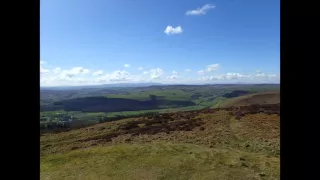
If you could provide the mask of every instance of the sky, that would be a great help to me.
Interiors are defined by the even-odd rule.
[[[272,0],[163,0],[41,0],[40,5],[40,86],[91,85],[121,83],[151,82],[169,84],[189,84],[254,83],[280,83],[280,0]]]

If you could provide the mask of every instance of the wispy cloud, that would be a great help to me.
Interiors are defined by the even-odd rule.
[[[54,68],[52,71],[54,74],[57,74],[61,72],[61,68],[59,67]]]
[[[150,72],[150,76],[152,79],[156,79],[163,75],[164,71],[160,68],[155,68],[157,69],[151,69]]]
[[[259,77],[263,77],[267,76],[265,73],[260,70],[257,70],[256,72],[256,76]]]
[[[50,70],[44,68],[43,65],[43,64],[47,63],[45,61],[41,60],[40,61],[40,72],[41,74],[50,72]]]
[[[75,67],[68,70],[64,70],[62,73],[62,76],[66,76],[70,78],[74,76],[80,75],[82,74],[86,74],[90,72],[88,69],[81,67]]]
[[[105,76],[101,76],[101,77],[96,79],[96,81],[101,82],[109,82],[126,81],[130,81],[132,79],[131,74],[126,71],[122,71],[118,70],[111,73],[103,75]]]
[[[46,69],[41,66],[40,67],[40,73],[47,73],[51,71],[47,69]]]
[[[213,71],[215,71],[221,66],[218,64],[213,64],[209,65],[203,70],[204,69],[197,71],[197,74],[201,76],[205,74],[205,73],[209,73]]]
[[[204,71],[202,70],[200,70],[196,73],[198,73],[198,75],[204,75]]]
[[[151,79],[157,79],[161,77],[164,73],[164,72],[161,68],[157,68],[155,69],[151,69],[148,71],[143,72],[143,74],[148,74]]]
[[[179,26],[175,27],[175,28],[171,26],[167,26],[164,32],[165,34],[170,35],[179,34],[183,32],[183,30],[181,26]]]
[[[215,8],[216,6],[208,4],[207,4],[203,6],[194,10],[189,10],[184,14],[189,15],[204,15],[211,9]]]
[[[99,76],[103,74],[103,71],[101,70],[100,70],[93,72],[92,75],[95,76]]]
[[[209,72],[210,72],[214,71],[218,69],[220,65],[218,64],[210,64],[212,65],[208,65],[206,68],[206,71]]]
[[[139,67],[138,69],[139,71],[143,70],[143,67]]]
[[[261,77],[265,77],[267,75],[264,73],[259,73],[257,74],[256,75],[256,76]]]
[[[214,64],[208,65],[198,71],[193,69],[194,73],[188,73],[188,76],[181,75],[180,72],[188,71],[191,69],[171,69],[174,71],[167,72],[160,68],[148,69],[144,68],[132,74],[129,70],[118,70],[114,71],[109,69],[102,69],[93,71],[81,66],[68,69],[57,67],[47,67],[46,64],[40,66],[40,82],[41,86],[73,85],[87,85],[122,82],[150,82],[148,81],[164,83],[185,83],[189,84],[196,83],[226,83],[238,81],[241,82],[248,82],[259,83],[268,81],[269,82],[279,82],[280,75],[272,73],[265,73],[261,71],[247,73],[229,72],[231,73],[216,74],[216,70],[221,66],[218,64]]]
[[[180,78],[180,75],[179,77],[178,72],[174,70],[173,72],[172,70],[172,75],[166,78],[169,79],[174,80]]]
[[[190,69],[185,69],[185,72],[190,72],[192,70]]]
[[[251,77],[251,75],[247,75],[239,73],[227,73],[225,74],[218,75],[212,76],[203,76],[198,78],[198,80],[207,81],[212,81],[229,80],[238,80],[243,79],[241,80],[247,79]]]
[[[128,64],[124,64],[125,69],[126,68],[129,68],[131,66]]]

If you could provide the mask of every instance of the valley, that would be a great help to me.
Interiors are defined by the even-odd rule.
[[[131,116],[124,116],[119,119],[101,121],[95,124],[70,129],[65,132],[47,132],[41,134],[40,143],[40,171],[41,179],[151,179],[204,179],[244,179],[280,179],[280,99],[279,92],[271,87],[258,91],[241,92],[239,96],[224,99],[224,94],[233,92],[238,89],[221,90],[217,98],[221,100],[220,106],[215,106],[211,102],[199,109],[190,108],[183,111],[176,110],[164,111],[156,113],[151,111]],[[129,95],[117,95],[117,99],[121,96],[131,96]],[[203,98],[203,96],[199,96],[196,100]],[[271,93],[273,97],[268,101]],[[60,110],[60,112],[69,113],[69,112]],[[245,105],[241,104],[244,99]],[[137,98],[132,95],[132,99]],[[245,100],[249,97],[250,101]],[[40,113],[49,113],[45,111]]]

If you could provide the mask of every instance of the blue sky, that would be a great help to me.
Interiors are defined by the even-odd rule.
[[[41,0],[40,11],[40,86],[79,85],[103,84],[129,82],[143,82],[180,83],[190,84],[197,83],[231,83],[235,82],[256,83],[279,82],[280,70],[280,0],[183,0],[179,1],[165,0],[47,0]]]

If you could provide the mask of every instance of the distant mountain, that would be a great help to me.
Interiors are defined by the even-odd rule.
[[[64,86],[46,87],[40,87],[40,90],[73,90],[97,88],[109,88],[126,87],[143,87],[154,86],[163,85],[160,83],[119,83],[115,84],[109,84],[95,85],[77,86]]]

